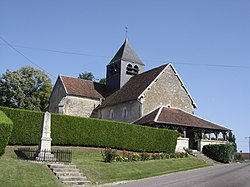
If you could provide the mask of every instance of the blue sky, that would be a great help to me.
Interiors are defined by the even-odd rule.
[[[105,67],[125,40],[125,27],[128,27],[128,35],[129,41],[146,66],[146,70],[171,62],[174,66],[195,101],[197,105],[196,115],[232,129],[237,138],[238,150],[248,151],[248,141],[245,137],[250,136],[250,114],[249,110],[250,102],[250,88],[248,82],[250,78],[250,0],[211,0],[207,1],[193,0],[159,0],[155,1],[151,0],[139,1],[129,0],[125,1],[113,0],[102,1],[98,0],[87,1],[77,0],[50,0],[37,1],[25,0],[21,1],[15,0],[0,0],[0,36],[17,50],[28,58],[28,60],[8,46],[4,41],[0,39],[0,74],[4,73],[6,69],[15,70],[28,65],[45,70],[50,76],[53,83],[58,75],[77,77],[80,72],[91,71],[97,79],[105,77]]]

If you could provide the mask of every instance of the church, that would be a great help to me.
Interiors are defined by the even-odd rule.
[[[218,135],[221,133],[225,139],[230,129],[224,127],[206,120],[194,115],[194,112],[197,107],[193,99],[172,64],[164,64],[144,72],[144,64],[138,56],[126,38],[123,44],[108,64],[106,68],[106,84],[102,84],[86,80],[59,75],[52,91],[49,103],[49,112],[58,113],[76,116],[97,118],[137,124],[160,128],[164,128],[177,130],[181,133],[183,138],[189,138],[189,147],[201,148],[202,144],[196,141],[197,137],[201,140],[205,134],[209,134],[209,140],[212,132],[218,141]]]

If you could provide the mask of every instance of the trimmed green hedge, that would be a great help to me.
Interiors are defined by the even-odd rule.
[[[0,111],[1,109],[13,122],[13,128],[11,136],[9,140],[9,145],[36,145],[39,143],[40,139],[41,126],[43,117],[43,113],[41,112],[26,110],[20,109],[16,109],[4,107],[0,107]]]
[[[232,161],[233,155],[234,146],[230,144],[209,144],[211,145],[207,145],[203,146],[202,152],[207,156],[213,159],[214,160],[225,163],[228,163]]]
[[[11,134],[13,126],[13,122],[3,113],[5,112],[0,111],[0,156],[2,156],[4,154],[6,145],[8,144],[9,138]]]
[[[137,151],[160,152],[165,152],[170,153],[174,152],[179,134],[177,131],[163,129],[159,129],[137,125],[112,121],[89,118],[76,117],[56,114],[51,114],[51,128],[52,144],[57,145],[85,146],[102,147],[107,147]],[[40,137],[40,131],[43,117],[43,113],[41,112],[32,111],[0,107],[13,122],[14,124],[13,131],[10,139],[9,144],[28,145],[38,145]]]
[[[52,142],[57,145],[77,145],[104,147],[110,147],[120,149],[124,149],[138,151],[147,151],[151,152],[155,151],[171,153],[174,152],[179,134],[177,131],[168,130],[164,129],[159,129],[137,125],[112,121],[89,118],[85,118],[69,116],[64,115],[52,114]]]

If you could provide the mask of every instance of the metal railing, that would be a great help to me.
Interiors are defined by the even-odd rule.
[[[40,151],[40,150],[29,148],[18,148],[15,152],[19,158],[27,160],[33,160],[51,162],[71,162],[72,160],[72,151],[70,150],[50,150],[52,151],[44,150]]]

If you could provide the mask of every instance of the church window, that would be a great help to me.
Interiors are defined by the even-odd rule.
[[[114,112],[112,108],[110,111],[109,119],[112,120],[114,119]]]
[[[134,74],[138,74],[139,70],[138,66],[136,65],[135,65],[133,70],[134,72]]]
[[[139,68],[136,64],[134,67],[130,64],[128,64],[126,70],[126,74],[131,75],[137,75],[139,71]]]
[[[113,64],[110,68],[110,76],[111,76],[117,73],[118,71],[118,67],[116,63],[114,66]]]
[[[122,113],[122,114],[124,120],[127,116],[127,109],[128,108],[124,107]]]
[[[128,64],[126,69],[126,71],[127,69],[126,74],[133,75],[133,68],[131,64]]]

